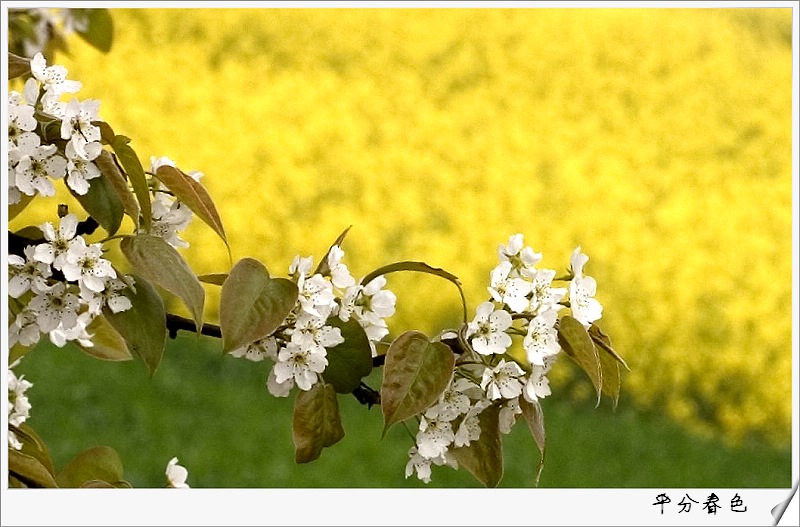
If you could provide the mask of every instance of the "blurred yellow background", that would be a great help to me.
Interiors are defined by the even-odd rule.
[[[623,377],[622,399],[735,443],[748,437],[788,445],[791,426],[791,9],[246,9],[114,9],[115,41],[107,56],[74,39],[71,57],[57,57],[84,86],[78,97],[102,99],[100,114],[120,134],[128,135],[146,167],[150,156],[169,156],[185,171],[199,170],[220,211],[235,260],[248,255],[262,260],[274,275],[284,275],[295,254],[321,256],[344,228],[354,225],[344,244],[348,266],[357,278],[386,263],[410,259],[445,268],[463,280],[471,313],[484,298],[499,244],[518,231],[544,258],[540,265],[564,271],[577,244],[591,257],[585,271],[598,280],[598,298],[605,307],[601,324],[633,370]],[[398,314],[389,322],[394,334],[413,327],[432,334],[458,323],[460,305],[455,287],[435,277],[390,275],[389,286],[398,293]],[[226,248],[197,218],[185,236],[192,246],[183,252],[198,274],[230,269]],[[554,368],[555,398],[567,383],[569,368]],[[209,288],[208,320],[216,318],[213,290]],[[55,202],[44,200],[48,219]],[[22,214],[26,223],[42,210]]]

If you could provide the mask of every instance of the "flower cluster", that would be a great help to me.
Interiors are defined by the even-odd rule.
[[[488,291],[492,299],[477,305],[475,318],[464,326],[463,336],[469,348],[469,358],[456,366],[454,379],[435,405],[425,411],[419,418],[419,428],[414,446],[410,449],[406,477],[415,472],[421,481],[430,482],[431,464],[457,467],[456,461],[448,452],[449,448],[467,446],[482,435],[478,415],[491,405],[499,406],[499,431],[507,435],[521,412],[519,396],[532,403],[551,394],[547,374],[562,349],[558,341],[557,324],[559,312],[569,306],[572,316],[587,328],[602,315],[602,307],[594,297],[596,286],[594,279],[582,273],[588,257],[577,247],[571,257],[569,276],[560,279],[570,281],[569,288],[553,287],[556,270],[536,267],[543,255],[523,245],[523,234],[514,234],[509,239],[508,244],[498,246],[499,264],[491,271]],[[512,335],[521,336],[526,361],[521,361],[508,353],[513,343]],[[454,332],[441,337],[456,337]]]
[[[24,258],[14,254],[8,256],[9,274],[8,295],[18,301],[19,309],[9,328],[9,345],[30,346],[38,342],[41,334],[46,333],[54,344],[62,348],[69,341],[76,341],[84,347],[92,347],[91,335],[86,329],[105,307],[116,313],[129,309],[132,303],[122,292],[133,284],[132,278],[124,275],[119,277],[111,262],[103,258],[102,246],[98,243],[88,244],[82,236],[77,235],[78,219],[74,214],[67,214],[61,219],[57,229],[48,221],[39,226],[46,241],[24,248]]]
[[[344,342],[340,329],[332,324],[332,319],[337,318],[344,322],[354,319],[361,325],[369,341],[374,357],[377,353],[375,345],[389,333],[385,319],[393,315],[395,311],[396,295],[386,288],[386,278],[380,276],[363,285],[356,281],[342,260],[345,252],[337,245],[333,245],[328,253],[323,266],[313,271],[313,257],[295,257],[289,268],[290,277],[297,285],[299,291],[297,303],[281,326],[272,334],[230,353],[236,357],[242,357],[257,362],[268,358],[275,362],[266,383],[272,396],[286,397],[294,386],[307,392],[315,385],[328,364],[327,356],[328,350]]]
[[[19,360],[9,366],[8,373],[8,424],[18,427],[27,420],[30,414],[31,405],[25,393],[33,384],[23,378],[24,376],[17,377],[12,370],[19,362]],[[10,448],[17,450],[22,450],[22,444],[19,440],[14,432],[9,429],[8,434],[8,443]]]
[[[8,147],[9,159],[8,174],[9,204],[19,203],[23,195],[32,197],[36,195],[51,196],[55,193],[54,180],[65,178],[67,186],[78,195],[84,195],[89,191],[90,180],[102,175],[94,161],[102,150],[100,129],[95,123],[100,121],[98,114],[100,102],[96,100],[81,101],[73,97],[67,102],[61,102],[62,95],[76,93],[81,87],[81,82],[66,79],[67,71],[63,66],[55,65],[48,67],[42,53],[37,53],[30,62],[32,76],[25,84],[23,92],[10,91],[8,99],[9,130]]]

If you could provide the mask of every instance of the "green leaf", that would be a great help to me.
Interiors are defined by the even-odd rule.
[[[603,381],[602,386],[602,393],[608,395],[612,400],[613,408],[617,407],[618,402],[621,390],[621,376],[620,363],[607,353],[600,351],[598,353],[601,366],[602,376]]]
[[[562,348],[588,376],[595,387],[597,395],[597,405],[599,406],[603,383],[602,370],[599,356],[591,338],[582,324],[573,317],[566,315],[560,319],[558,326],[558,339]]]
[[[223,343],[223,352],[227,353],[268,335],[275,331],[286,318],[297,302],[298,294],[297,286],[291,281],[283,278],[271,278],[264,265],[252,258],[242,258],[231,270],[221,289],[219,314]]]
[[[186,205],[221,238],[227,247],[228,244],[223,225],[212,199],[203,185],[177,168],[163,164],[156,171],[155,175],[173,194],[177,198]]]
[[[77,9],[74,11],[80,11],[87,23],[85,25],[86,29],[83,31],[77,31],[78,35],[91,45],[100,51],[106,53],[110,51],[112,45],[113,35],[113,22],[110,13],[107,9]]]
[[[101,133],[101,144],[112,145],[116,136],[116,135],[111,126],[107,122],[103,121],[92,121],[91,124],[99,128]]]
[[[465,324],[468,320],[466,302],[463,290],[459,279],[454,275],[440,268],[436,268],[422,262],[412,261],[404,261],[386,265],[371,272],[361,280],[361,285],[367,285],[374,279],[380,276],[399,271],[408,271],[419,272],[429,274],[443,278],[454,284],[458,289],[462,303],[462,314]]]
[[[22,445],[21,452],[34,458],[40,462],[52,476],[56,473],[53,465],[52,460],[46,445],[39,435],[26,423],[23,423],[18,427],[9,424],[9,430],[14,432],[16,436]]]
[[[340,328],[344,342],[332,348],[328,349],[327,354],[328,364],[323,373],[323,378],[334,387],[337,393],[351,393],[359,386],[362,378],[368,375],[372,370],[372,358],[369,340],[362,326],[353,317],[346,323],[335,317],[328,319],[327,324]]]
[[[8,80],[30,73],[30,59],[24,58],[9,52],[8,55]]]
[[[123,167],[133,188],[134,193],[139,203],[142,221],[142,225],[145,231],[150,232],[152,221],[152,209],[149,190],[144,170],[134,150],[129,146],[130,138],[120,135],[116,135],[112,141],[111,145],[119,161]]]
[[[181,299],[191,312],[198,332],[202,328],[205,293],[202,285],[178,251],[162,238],[150,235],[142,234],[125,237],[121,242],[120,247],[123,253],[140,274],[152,282],[160,286]]]
[[[101,481],[113,485],[122,481],[123,471],[122,462],[119,455],[114,449],[104,446],[98,446],[84,451],[71,460],[57,476],[57,481],[60,487],[69,488],[79,488],[88,482]]]
[[[30,196],[23,194],[21,194],[19,203],[13,204],[8,204],[8,217],[9,221],[13,219],[21,213],[32,201],[34,196]]]
[[[543,412],[539,401],[529,402],[523,398],[519,398],[519,402],[522,413],[537,446],[540,452],[540,460],[536,470],[535,483],[538,487],[539,480],[544,466],[546,451],[546,438]]]
[[[351,225],[341,233],[330,247],[324,256],[319,263],[314,273],[315,274],[321,274],[324,276],[329,276],[331,272],[328,262],[328,257],[332,248],[336,246],[342,247],[341,246],[347,234],[352,227]]]
[[[292,435],[295,448],[295,460],[298,464],[313,461],[319,457],[323,448],[331,446],[343,438],[345,434],[342,426],[339,412],[336,392],[330,384],[318,383],[308,391],[301,391],[296,395],[294,410]]]
[[[140,207],[133,193],[129,188],[124,174],[111,153],[106,150],[102,150],[100,155],[94,161],[101,173],[103,177],[114,192],[122,205],[124,213],[128,215],[133,221],[136,229],[138,229],[139,221]]]
[[[89,188],[86,194],[82,195],[78,194],[71,189],[70,192],[87,212],[104,228],[109,235],[114,235],[120,227],[124,211],[123,204],[117,192],[109,178],[105,177],[97,177],[89,181]]]
[[[198,275],[198,279],[202,282],[220,286],[224,283],[228,276],[228,273],[212,273],[208,274]]]
[[[102,314],[94,318],[92,322],[87,328],[87,332],[92,335],[92,339],[93,346],[87,347],[80,345],[77,340],[73,342],[80,350],[93,357],[101,360],[112,361],[125,361],[132,360],[133,357],[128,349],[124,338],[114,328]]]
[[[499,427],[499,406],[491,405],[478,414],[481,431],[479,440],[469,442],[469,446],[457,448],[450,451],[460,466],[466,468],[479,481],[489,488],[496,487],[502,478],[504,469],[502,443]]]
[[[133,289],[129,288],[124,290],[124,294],[131,300],[132,308],[115,314],[108,307],[103,307],[103,315],[114,329],[125,339],[129,349],[144,361],[151,375],[154,374],[162,358],[167,336],[165,308],[161,297],[153,285],[141,276],[133,275],[135,285]]]
[[[631,371],[624,359],[616,352],[611,344],[610,338],[602,331],[600,327],[593,323],[588,330],[589,334],[596,347],[610,355],[627,370]]]
[[[14,477],[29,487],[35,487],[54,488],[58,487],[56,481],[44,465],[37,459],[29,455],[10,448],[8,450],[8,469],[10,477]]]
[[[431,342],[425,334],[415,331],[407,331],[394,340],[387,351],[381,388],[381,404],[384,420],[383,436],[392,424],[402,421],[423,411],[432,405],[445,390],[452,376],[455,363],[455,357],[451,349],[447,345],[440,342]]]

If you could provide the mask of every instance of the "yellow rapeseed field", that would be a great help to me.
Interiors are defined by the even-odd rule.
[[[544,257],[542,265],[564,271],[571,252],[579,243],[590,257],[586,271],[597,279],[604,313],[601,323],[633,370],[623,378],[623,399],[734,443],[752,436],[776,444],[789,443],[791,418],[791,10],[783,9],[280,9],[114,9],[115,42],[107,56],[73,40],[71,57],[58,58],[83,85],[80,98],[101,98],[101,116],[128,137],[145,165],[151,156],[171,156],[183,170],[201,170],[222,215],[234,258],[257,257],[275,274],[285,274],[294,254],[321,256],[343,228],[354,225],[343,245],[351,272],[362,276],[379,265],[409,258],[442,267],[462,278],[471,310],[484,299],[498,244],[517,231]],[[433,333],[459,322],[459,298],[454,286],[431,276],[391,276],[389,284],[398,294],[398,314],[389,322],[395,334],[412,327]],[[196,219],[186,235],[192,246],[183,253],[198,273],[228,271],[227,249]],[[569,366],[556,367],[555,397],[565,397]],[[212,288],[208,319],[216,317]]]

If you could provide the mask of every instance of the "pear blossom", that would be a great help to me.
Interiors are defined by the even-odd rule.
[[[454,441],[455,447],[469,446],[471,442],[480,439],[481,432],[479,414],[491,404],[487,399],[479,399],[470,408],[460,423],[456,431]]]
[[[55,269],[60,270],[66,261],[67,252],[73,244],[78,243],[75,238],[78,222],[78,218],[73,214],[68,214],[61,219],[57,232],[50,222],[43,223],[40,228],[47,243],[37,245],[34,252],[34,257],[37,261],[52,265]]]
[[[491,273],[491,285],[488,289],[493,299],[499,302],[506,304],[510,309],[516,313],[521,313],[528,307],[529,303],[527,296],[531,291],[532,287],[531,283],[521,278],[515,278],[510,275],[514,265],[509,261],[502,261]]]
[[[34,55],[30,62],[31,73],[36,80],[40,82],[45,90],[56,96],[66,93],[76,93],[82,86],[81,82],[66,79],[67,71],[65,67],[60,65],[47,66],[46,60],[40,51]]]
[[[302,310],[309,314],[326,319],[335,307],[335,296],[332,285],[329,281],[324,278],[321,274],[317,273],[309,278],[301,275],[298,285],[299,293],[298,299]]]
[[[59,179],[65,176],[67,165],[66,159],[58,153],[56,145],[40,145],[30,150],[27,155],[23,155],[15,167],[15,177],[16,187],[23,193],[29,196],[34,196],[37,192],[43,196],[54,196],[55,188],[51,179]]]
[[[512,399],[518,396],[522,393],[524,384],[522,378],[525,372],[514,362],[507,362],[502,358],[495,368],[486,368],[482,376],[481,386],[490,400],[505,399]]]
[[[253,362],[258,362],[263,361],[266,357],[277,361],[278,357],[278,345],[275,337],[269,336],[257,340],[247,345],[234,350],[230,353],[233,357],[244,358]]]
[[[529,323],[527,334],[523,340],[523,345],[530,363],[544,366],[544,358],[550,356],[557,354],[561,348],[558,342],[557,330],[555,328],[557,313],[553,309],[542,313],[533,318]]]
[[[178,234],[187,228],[193,218],[192,213],[188,206],[179,201],[174,199],[164,192],[155,192],[152,202],[152,218],[150,234],[161,237],[171,245],[176,248],[185,248],[189,247],[189,243],[179,237]]]
[[[65,283],[58,282],[45,292],[39,293],[29,302],[28,306],[37,313],[36,321],[42,333],[48,333],[62,325],[65,330],[73,328],[78,322],[78,310],[80,306],[79,298],[69,291]]]
[[[405,477],[409,478],[415,471],[418,478],[425,483],[429,483],[431,479],[431,466],[434,465],[438,466],[447,465],[458,469],[458,465],[454,458],[446,454],[433,458],[427,458],[420,455],[416,446],[412,446],[408,452],[409,458],[405,470]]]
[[[167,487],[172,488],[190,488],[188,484],[185,483],[188,476],[188,470],[184,467],[178,464],[179,461],[177,457],[173,457],[168,463],[165,473],[167,478]]]
[[[300,255],[296,255],[289,267],[289,273],[296,281],[302,276],[307,276],[312,273],[313,265],[313,257],[310,256],[306,257],[301,257]]]
[[[501,433],[508,434],[511,432],[512,428],[516,421],[518,415],[522,413],[518,398],[508,400],[500,409],[499,414],[499,429]]]
[[[332,348],[344,342],[340,329],[332,326],[325,325],[325,319],[302,312],[295,323],[295,327],[291,335],[291,342],[302,348],[307,349],[312,353],[326,355],[326,348]]]
[[[302,391],[308,391],[318,381],[318,375],[323,372],[328,363],[325,354],[313,351],[308,348],[302,347],[290,341],[278,354],[278,360],[273,369],[275,373],[275,382],[282,384],[291,379]]]
[[[25,379],[23,375],[17,377],[12,368],[16,366],[18,361],[9,366],[7,375],[8,385],[8,424],[18,427],[26,421],[30,417],[31,404],[25,392],[34,385]],[[22,450],[22,444],[13,432],[9,429],[8,436],[9,447],[16,450]]]
[[[479,305],[476,310],[476,316],[468,325],[466,336],[476,352],[482,355],[503,354],[512,344],[512,338],[505,332],[512,324],[512,317],[506,310],[495,310],[494,303],[486,301]]]
[[[533,365],[529,378],[527,380],[523,393],[525,399],[529,402],[535,402],[536,400],[544,398],[551,394],[551,390],[549,385],[549,381],[546,374],[549,369],[549,362],[546,362],[545,366]]]
[[[419,454],[423,457],[431,459],[442,456],[447,452],[447,447],[454,441],[455,436],[450,422],[441,419],[422,416],[420,419],[419,431],[416,437],[416,441]]]
[[[89,158],[85,159],[77,154],[74,150],[74,146],[73,142],[69,142],[65,148],[65,152],[67,156],[67,172],[66,183],[77,195],[85,195],[89,189],[89,180],[101,176],[101,172],[95,163],[90,160],[98,157],[102,148],[101,144],[98,142],[87,143],[84,147],[85,154]]]
[[[350,273],[346,265],[341,262],[345,252],[337,245],[333,245],[329,251],[327,261],[331,276],[331,280],[335,288],[344,289],[355,285],[355,279]]]
[[[501,244],[498,249],[498,254],[500,261],[509,261],[512,265],[511,276],[517,277],[528,275],[536,264],[542,259],[542,253],[536,253],[531,247],[523,246],[523,235],[519,233],[510,236],[507,245]]]
[[[94,316],[88,312],[84,312],[79,315],[76,324],[70,328],[65,328],[63,323],[49,333],[49,337],[51,342],[58,347],[63,347],[67,342],[76,341],[82,346],[87,348],[95,346],[91,339],[94,335],[87,333],[87,328],[92,321]]]
[[[579,321],[587,328],[596,320],[600,319],[602,315],[602,306],[594,297],[596,293],[596,282],[593,277],[583,275],[583,268],[589,257],[581,252],[581,248],[579,245],[574,251],[571,257],[571,269],[573,274],[573,278],[570,282],[570,306],[573,317]]]
[[[537,269],[530,274],[532,285],[532,296],[528,310],[532,314],[537,315],[548,310],[558,310],[562,307],[559,303],[567,293],[567,289],[552,287],[552,283],[557,271],[550,269]]]
[[[100,104],[100,100],[91,100],[79,101],[73,97],[65,107],[60,133],[62,139],[68,140],[74,154],[81,159],[91,161],[99,155],[99,148],[86,149],[89,144],[99,144],[101,137],[100,128],[91,122],[99,119],[98,113]]]
[[[388,326],[384,319],[390,317],[395,313],[396,297],[392,291],[384,289],[387,279],[383,276],[379,276],[363,286],[359,284],[350,287],[346,290],[337,314],[341,320],[346,321],[353,315],[364,329],[369,339],[374,357],[376,353],[374,342],[378,342],[389,333]]]
[[[36,344],[39,340],[41,332],[39,326],[36,321],[37,315],[33,310],[26,308],[16,316],[14,321],[9,327],[9,348],[19,344],[26,347]]]
[[[33,101],[28,100],[26,105],[27,95],[23,97],[23,95],[16,92],[9,93],[8,110],[8,148],[17,147],[21,142],[25,142],[31,136],[37,135],[33,132],[37,128],[38,123],[34,116],[35,109],[31,102],[35,102],[35,94]],[[27,89],[30,84],[36,85],[36,81],[30,78],[26,84],[26,94],[29,93]]]
[[[87,288],[81,288],[79,297],[88,306],[88,312],[96,316],[102,313],[102,308],[107,307],[114,313],[118,313],[130,309],[132,306],[130,299],[121,292],[133,284],[133,278],[126,276],[121,279],[110,279],[105,282],[105,288],[99,292],[95,292]]]
[[[282,382],[278,382],[274,367],[270,372],[267,379],[267,388],[271,395],[278,397],[288,397],[291,392],[291,390],[294,386],[294,382],[293,378],[289,378]]]
[[[438,402],[427,410],[424,415],[429,418],[433,418],[444,421],[452,421],[459,416],[469,411],[470,407],[470,401],[469,397],[457,389],[455,385],[451,384],[449,388],[445,390],[439,398]]]
[[[8,255],[9,272],[10,278],[8,284],[8,295],[14,298],[18,298],[29,290],[36,292],[42,292],[48,289],[47,280],[52,274],[50,266],[34,259],[35,246],[27,246],[24,250],[25,258],[12,254]]]
[[[68,250],[66,260],[61,269],[66,279],[73,282],[79,282],[81,289],[86,288],[95,293],[103,291],[107,280],[116,278],[116,272],[109,261],[102,258],[102,248],[99,243],[87,245],[82,237],[78,237]]]

